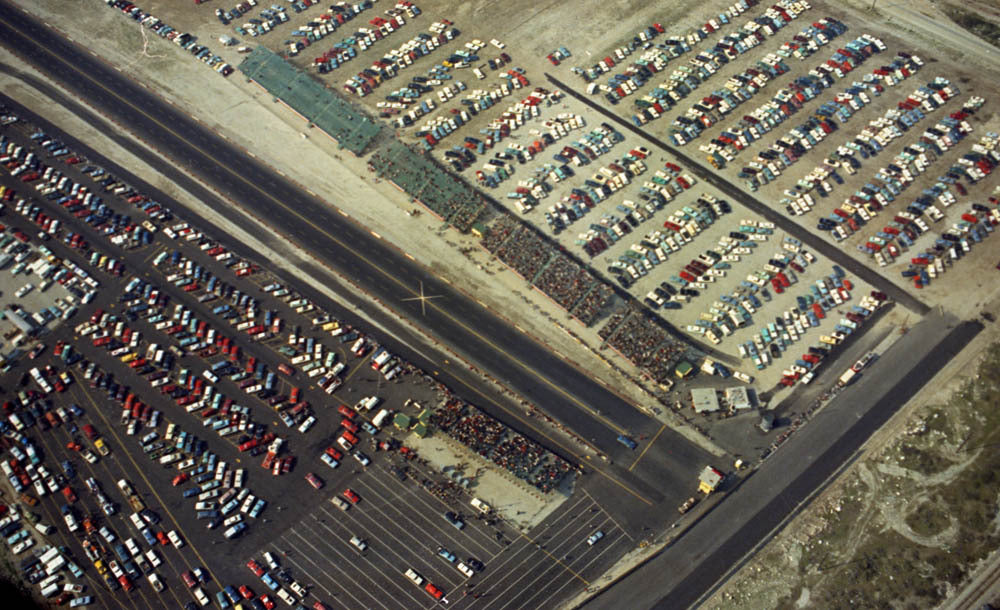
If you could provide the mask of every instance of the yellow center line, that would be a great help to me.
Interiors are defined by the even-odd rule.
[[[628,469],[631,472],[658,438],[662,432],[666,429],[667,425],[663,424],[661,427],[653,437],[646,445],[645,447],[633,463]]]
[[[523,533],[520,533],[520,536],[535,546],[539,550],[549,557],[553,561],[559,565],[565,570],[571,574],[577,579],[581,581],[584,585],[589,587],[591,583],[557,557],[552,555],[549,551],[545,549],[535,540]]]
[[[63,541],[66,548],[71,548],[70,542],[71,538],[62,530],[59,524],[62,519],[53,517],[53,513],[58,517],[62,517],[43,502],[44,498],[39,498],[37,506],[48,520],[55,528],[59,538]],[[94,583],[95,589],[106,586],[102,576],[97,573],[97,577],[88,570],[84,569],[74,557],[73,563],[75,563],[84,570],[85,578]],[[107,597],[102,595],[97,597],[106,608],[107,606]],[[122,602],[113,597],[110,598],[118,602],[118,607],[127,608]],[[25,493],[29,492],[31,488],[25,488]],[[28,509],[21,507],[26,513]],[[49,539],[42,539],[45,543]],[[125,598],[131,600],[131,598]]]
[[[45,440],[43,435],[39,435],[39,440],[46,450],[46,455],[52,456],[56,455]],[[83,467],[92,475],[98,475],[97,470],[87,461],[83,459]],[[173,563],[168,556],[164,555],[164,559],[167,563],[174,571],[176,575],[180,578],[180,572]],[[123,513],[116,513],[124,523],[124,531],[129,532],[130,523],[126,522]],[[179,606],[183,606],[181,600],[177,598],[173,588],[168,588],[170,595],[174,597]],[[154,607],[149,602],[144,593],[140,595],[150,608]],[[106,474],[113,476],[109,467],[105,464],[104,470]],[[137,588],[142,589],[142,582],[136,582]],[[71,391],[71,396],[76,396],[77,392]],[[105,519],[111,524],[110,516]],[[121,536],[122,539],[126,538],[132,536]],[[57,440],[56,444],[59,444]]]
[[[338,238],[336,234],[330,232],[317,224],[267,191],[261,188],[241,174],[234,171],[224,164],[217,164],[218,167],[251,188],[343,249],[349,251],[381,275],[412,295],[419,296],[417,292],[392,273],[375,264],[372,260]],[[430,301],[427,305],[455,325],[460,327],[496,351],[505,355],[521,369],[550,387],[609,428],[620,434],[625,433],[623,429],[533,369],[527,366],[478,332]],[[64,64],[77,73],[155,124],[207,158],[213,157],[169,127],[131,102],[75,66],[70,62],[39,44],[37,48],[57,61]],[[10,27],[16,29],[7,21],[0,19],[4,23]],[[242,210],[242,206],[236,205]]]
[[[160,509],[164,511],[178,530],[185,533],[185,541],[209,573],[213,581],[220,583],[211,570],[210,565],[199,552],[192,539],[179,524],[177,520],[157,491],[156,487],[148,479],[143,468],[137,463],[130,452],[125,449],[125,444],[115,429],[88,392],[83,386],[79,386],[83,394],[90,403],[93,409],[105,423],[109,432],[119,444],[120,451],[125,454],[132,463],[136,472],[144,481],[160,504]]]
[[[218,166],[262,195],[345,250],[352,252],[362,261],[391,281],[414,296],[419,296],[417,291],[404,283],[393,274],[374,264],[370,258],[362,255],[348,244],[344,243],[334,234],[330,233],[278,199],[224,164]],[[625,432],[624,430],[533,369],[527,366],[477,332],[430,301],[428,305],[438,313],[508,358],[518,366],[562,395],[608,427],[620,434]],[[89,75],[79,70],[60,56],[53,53],[43,46],[38,46],[40,50],[76,72],[143,116],[206,157],[211,157],[209,155],[174,131]],[[642,496],[608,473],[590,465],[592,469],[600,473],[629,493],[650,506],[653,502]],[[516,411],[490,400],[495,406],[524,423],[552,442],[553,438],[522,418]],[[465,384],[482,396],[484,395],[469,384]],[[566,450],[579,460],[579,455],[575,452]],[[0,18],[0,21],[12,27],[8,22]],[[561,447],[566,448],[560,443],[556,443]]]

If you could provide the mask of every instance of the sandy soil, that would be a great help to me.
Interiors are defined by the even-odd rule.
[[[918,547],[943,548],[955,543],[956,525],[953,519],[933,533],[916,532],[911,525],[914,513],[924,504],[933,506],[937,492],[977,460],[980,450],[962,454],[960,440],[971,432],[970,422],[974,419],[968,410],[958,410],[949,400],[974,371],[984,349],[1000,337],[1000,331],[993,323],[928,383],[927,389],[904,406],[862,449],[861,457],[824,491],[815,498],[807,509],[786,524],[780,532],[707,600],[703,607],[721,610],[737,607],[771,608],[784,606],[779,600],[796,599],[793,607],[810,608],[810,589],[823,582],[824,565],[803,563],[805,557],[821,549],[824,557],[838,557],[840,561],[830,561],[825,564],[830,571],[857,559],[855,552],[873,539],[891,531]],[[928,476],[915,470],[901,451],[902,445],[918,445],[938,457],[948,466]],[[956,429],[946,437],[933,423],[935,417],[929,414],[931,405],[943,405],[941,415]],[[838,523],[843,516],[851,525],[848,533],[826,541],[821,534],[828,533],[831,523]],[[1000,308],[1000,299],[994,298],[986,307],[995,315]]]
[[[321,135],[306,134],[302,121],[256,86],[235,75],[225,80],[174,46],[150,34],[108,9],[82,11],[57,0],[44,0],[32,6],[32,11],[71,35],[83,29],[106,32],[105,37],[89,41],[92,47],[111,63],[125,67],[141,82],[154,83],[166,98],[187,109],[204,124],[285,173],[364,226],[369,227],[449,281],[473,294],[502,315],[514,318],[525,331],[582,368],[595,373],[602,381],[641,409],[653,404],[656,399],[635,384],[627,365],[616,358],[619,371],[608,367],[607,356],[592,348],[580,349],[582,337],[588,332],[567,318],[566,314],[500,266],[489,262],[472,237],[455,234],[427,214],[413,214],[419,210],[391,185],[371,181],[362,161],[338,150],[336,143]],[[178,193],[174,186],[160,183],[168,193]],[[238,61],[234,51],[228,48],[234,63]],[[538,315],[525,315],[526,306]],[[267,129],[253,128],[265,124]]]

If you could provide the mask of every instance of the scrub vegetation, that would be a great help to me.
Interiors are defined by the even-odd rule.
[[[1000,343],[988,348],[975,374],[966,378],[945,404],[920,409],[906,425],[901,435],[858,463],[808,511],[793,522],[758,558],[737,574],[709,607],[722,608],[737,602],[743,607],[796,608],[932,608],[961,588],[977,564],[1000,546],[1000,412]]]

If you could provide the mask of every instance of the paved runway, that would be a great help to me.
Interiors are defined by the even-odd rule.
[[[848,460],[854,452],[937,372],[983,329],[979,322],[961,322],[934,312],[916,325],[869,369],[860,383],[851,386],[794,435],[724,502],[717,507],[675,543],[586,605],[587,609],[648,608],[676,609],[694,606],[727,574],[741,564],[743,558],[771,535],[802,507],[802,503]]]
[[[283,234],[298,236],[299,244],[403,314],[418,319],[443,342],[463,351],[465,355],[573,429],[605,453],[631,463],[632,454],[615,442],[617,432],[655,434],[660,425],[636,410],[617,396],[468,298],[315,199],[147,91],[15,9],[0,2],[0,38],[93,105],[104,108],[182,166],[186,166],[261,217],[269,218]],[[419,302],[401,300],[415,296],[421,280],[427,293],[446,295],[427,307],[427,316],[420,318]],[[661,434],[662,442],[676,447],[688,445],[687,441],[668,429]],[[692,466],[675,459],[666,469],[677,473],[689,471]],[[273,207],[279,199],[293,214],[273,214]],[[526,426],[501,413],[497,415],[517,429]],[[665,460],[674,460],[672,453],[661,453]],[[396,351],[410,356],[409,350],[400,347]],[[255,176],[253,183],[242,176]]]
[[[828,242],[786,215],[783,210],[770,207],[732,183],[719,174],[705,168],[693,158],[643,129],[636,126],[550,75],[546,74],[547,79],[557,87],[603,115],[669,153],[700,179],[711,184],[728,196],[747,208],[779,226],[782,230],[795,237],[849,272],[888,295],[894,300],[912,311],[921,315],[928,313],[929,307],[864,264],[845,253],[839,245]]]

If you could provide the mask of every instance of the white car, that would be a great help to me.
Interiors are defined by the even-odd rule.
[[[167,535],[169,540],[175,548],[180,548],[184,546],[184,541],[181,539],[176,530],[171,530]]]
[[[156,573],[149,573],[147,576],[148,581],[152,587],[156,592],[160,592],[164,590],[164,586],[162,582]]]
[[[462,562],[459,562],[456,567],[461,572],[468,578],[474,577],[475,572],[473,569]]]
[[[405,575],[408,579],[416,585],[421,586],[424,582],[424,578],[412,569],[412,568],[406,569]]]
[[[590,547],[594,545],[600,540],[604,537],[603,531],[599,530],[587,538],[587,543]]]
[[[210,603],[210,599],[201,587],[197,587],[192,590],[195,597],[201,606],[208,606]]]
[[[316,418],[313,416],[309,416],[298,428],[299,433],[306,433],[316,422]]]
[[[360,551],[365,551],[368,547],[367,543],[363,540],[356,536],[352,536],[350,540],[351,545],[358,549]]]

